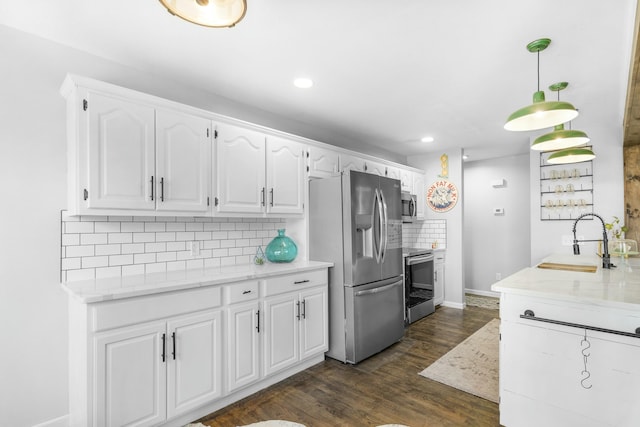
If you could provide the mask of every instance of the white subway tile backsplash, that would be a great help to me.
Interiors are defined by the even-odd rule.
[[[130,265],[134,263],[134,254],[127,254],[125,255],[115,255],[109,256],[109,265],[111,266],[126,265]]]
[[[109,256],[92,256],[90,257],[83,257],[81,264],[83,269],[86,268],[104,267],[109,265]]]
[[[109,244],[105,245],[96,245],[95,248],[95,254],[96,256],[101,255],[110,255],[121,254],[121,245],[117,244]]]
[[[65,233],[69,234],[70,233],[94,233],[94,222],[66,222],[64,229]]]
[[[143,232],[144,230],[144,223],[132,222],[124,222],[126,223],[121,223],[121,232]]]
[[[90,216],[74,217],[62,212],[61,261],[61,278],[66,281],[89,280],[98,278],[162,272],[192,268],[212,268],[221,266],[252,263],[258,246],[264,248],[277,234],[275,230],[287,227],[283,219],[240,218],[146,217],[116,216]],[[188,242],[199,242],[200,248],[198,255],[192,255]]]
[[[123,243],[132,243],[132,233],[126,233],[122,232],[124,233],[109,233],[108,236],[108,243],[110,244]]]
[[[421,247],[430,248],[436,243],[438,248],[446,248],[446,220],[426,220],[424,221],[404,224],[402,225],[403,239],[403,246],[408,247]]]

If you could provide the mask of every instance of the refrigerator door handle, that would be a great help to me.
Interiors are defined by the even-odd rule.
[[[387,206],[386,201],[384,197],[384,194],[381,190],[379,194],[380,194],[381,207],[382,207],[381,211],[383,214],[383,233],[384,244],[382,248],[381,259],[381,263],[384,263],[386,253],[387,249],[388,239],[388,223]]]
[[[381,206],[381,195],[379,189],[376,188],[374,194],[374,213],[377,207],[378,223],[378,228],[374,227],[373,232],[375,236],[374,240],[374,244],[377,239],[377,245],[378,246],[374,245],[374,249],[376,252],[376,262],[381,264],[383,239],[382,232],[383,214]],[[375,220],[373,224],[375,226]]]

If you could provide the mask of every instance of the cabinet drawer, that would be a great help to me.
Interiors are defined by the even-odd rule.
[[[92,305],[93,326],[92,330],[96,332],[149,321],[220,306],[222,303],[221,290],[220,286],[207,287],[140,297],[100,303]]]
[[[325,284],[327,283],[327,270],[325,269],[320,270],[310,271],[274,277],[264,280],[264,296],[269,296],[314,286]]]
[[[256,281],[248,281],[235,283],[225,286],[225,299],[227,304],[231,304],[253,300],[257,299],[259,296],[259,281],[255,280]]]

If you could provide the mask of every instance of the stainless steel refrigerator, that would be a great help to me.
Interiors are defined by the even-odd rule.
[[[402,218],[400,181],[367,173],[348,171],[339,176],[309,181],[309,259],[334,262],[334,267],[329,269],[329,347],[328,356],[341,361],[354,364],[382,350],[401,339],[404,334],[404,309],[402,263]]]

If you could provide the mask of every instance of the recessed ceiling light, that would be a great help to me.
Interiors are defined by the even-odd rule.
[[[434,140],[434,138],[430,136],[426,136],[422,138],[421,141],[426,143],[431,142],[435,141]]]
[[[296,87],[305,89],[313,86],[313,82],[311,79],[307,78],[296,78],[293,83]]]
[[[469,156],[465,154],[465,155],[462,156],[463,161],[464,160],[468,160],[469,158]]]

